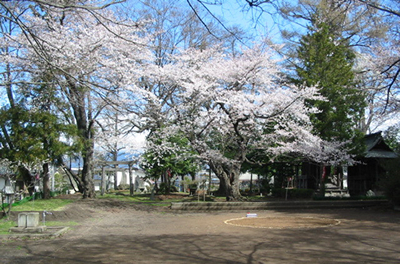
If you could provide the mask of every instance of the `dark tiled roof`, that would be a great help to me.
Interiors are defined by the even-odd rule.
[[[381,134],[383,132],[376,132],[378,133],[370,134],[365,136],[366,151],[365,156],[367,158],[396,158],[399,156],[385,143]]]

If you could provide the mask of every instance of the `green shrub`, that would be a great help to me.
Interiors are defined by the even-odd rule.
[[[161,183],[158,189],[157,190],[157,194],[167,194],[168,192],[168,185],[165,183]],[[175,185],[170,185],[169,188],[169,192],[178,192],[178,190]]]
[[[387,186],[385,192],[387,198],[396,206],[400,206],[400,177],[396,179],[394,178],[393,178],[388,181]]]
[[[261,185],[260,192],[265,194],[269,194],[271,192],[272,186],[270,183],[269,179],[264,179],[261,181]]]
[[[392,204],[396,206],[400,206],[400,171],[399,169],[400,159],[394,159],[396,160],[388,161],[381,164],[385,168],[386,172],[384,175],[381,175],[381,180],[380,184],[387,198]]]

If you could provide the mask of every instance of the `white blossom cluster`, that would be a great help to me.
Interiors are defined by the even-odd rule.
[[[98,144],[118,145],[121,141],[121,134],[112,132],[113,118],[124,117],[120,129],[129,134],[129,123],[140,132],[149,130],[158,131],[158,137],[167,139],[173,135],[183,135],[187,138],[195,157],[203,161],[211,161],[239,168],[250,152],[256,152],[273,160],[283,155],[293,155],[323,163],[339,163],[350,159],[342,143],[324,142],[313,134],[309,116],[317,110],[306,106],[306,100],[323,100],[316,87],[300,87],[287,83],[281,76],[282,69],[272,49],[256,45],[234,53],[218,45],[197,49],[191,48],[172,54],[167,65],[156,64],[151,40],[154,36],[147,33],[142,23],[122,19],[108,9],[75,8],[80,2],[71,1],[74,8],[58,8],[65,1],[55,1],[43,10],[21,12],[21,31],[12,36],[3,35],[1,50],[9,50],[0,54],[1,63],[12,65],[12,71],[26,73],[22,81],[42,80],[46,74],[52,75],[51,85],[57,92],[58,100],[65,102],[65,114],[73,124],[79,119],[87,122],[85,131],[88,141],[97,139]],[[165,144],[149,143],[147,147],[156,154],[154,162],[159,162],[163,155],[172,153],[183,159],[189,158],[181,146],[161,141]],[[10,52],[10,47],[14,47],[16,52]],[[92,155],[90,148],[85,155]],[[93,133],[96,129],[104,133]]]
[[[219,47],[202,50],[189,49],[174,57],[175,63],[164,67],[157,78],[162,81],[172,83],[181,88],[180,93],[176,95],[176,104],[165,117],[170,127],[163,130],[166,134],[175,132],[187,135],[193,148],[197,150],[199,158],[206,161],[210,159],[225,164],[242,163],[251,149],[268,156],[272,160],[280,155],[293,154],[318,162],[327,163],[336,163],[345,161],[351,157],[342,152],[337,143],[324,142],[312,133],[312,128],[309,118],[309,113],[313,113],[317,110],[306,107],[305,100],[323,100],[315,87],[298,87],[287,83],[280,77],[278,64],[271,50],[256,46],[252,48],[242,50],[241,55],[231,56]],[[163,146],[149,145],[155,153],[164,153]],[[172,148],[169,144],[166,148]]]

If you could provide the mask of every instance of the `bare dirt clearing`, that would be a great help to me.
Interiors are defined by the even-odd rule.
[[[80,223],[61,237],[50,239],[30,240],[0,240],[0,263],[167,263],[384,263],[400,263],[400,213],[385,208],[363,209],[317,209],[256,211],[258,217],[244,221],[261,221],[259,225],[269,220],[281,225],[293,226],[293,220],[303,220],[319,219],[315,223],[319,228],[302,227],[292,228],[256,228],[226,224],[225,221],[245,217],[247,212],[226,212],[198,213],[190,212],[180,213],[174,212],[164,206],[153,206],[143,203],[122,202],[118,200],[106,199],[83,200],[77,197],[76,202],[67,206],[64,211],[56,212],[48,220],[65,221],[75,221]],[[323,219],[328,226],[319,227]]]
[[[237,226],[259,228],[268,228],[272,229],[275,228],[279,229],[288,228],[307,228],[326,227],[340,224],[340,220],[330,219],[325,219],[310,217],[297,217],[283,216],[281,217],[260,217],[244,218],[233,219],[225,221],[225,223]]]

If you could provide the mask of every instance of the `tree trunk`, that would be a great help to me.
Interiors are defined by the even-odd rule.
[[[83,185],[83,198],[95,198],[95,192],[92,172],[93,172],[94,149],[94,145],[93,134],[89,128],[84,134],[85,136],[84,138],[86,142],[85,147],[82,154],[83,158],[83,164],[82,173],[81,177]]]
[[[65,173],[68,177],[69,178],[71,187],[75,190],[73,191],[78,191],[81,193],[83,193],[83,184],[81,178],[77,175],[74,174],[70,168],[69,169],[65,163],[62,163],[61,166]],[[75,182],[77,186],[78,190],[75,187],[74,182]],[[73,183],[72,181],[73,179],[74,181]]]
[[[105,194],[106,184],[105,166],[102,166],[101,184],[101,196],[103,196]]]
[[[115,170],[114,173],[113,178],[114,176],[114,190],[118,190],[118,186],[117,182],[118,178],[117,175],[117,171]],[[114,169],[117,169],[116,168],[114,165]]]
[[[43,194],[42,198],[45,199],[50,199],[51,197],[51,195],[49,185],[49,163],[44,163],[43,166]]]
[[[226,201],[239,201],[244,200],[240,193],[239,185],[240,165],[233,164],[229,166],[212,162],[210,162],[210,167],[218,178],[220,179],[220,191],[222,187],[225,191]]]
[[[129,184],[130,196],[133,196],[134,192],[134,185],[133,176],[132,167],[132,163],[129,163]]]
[[[219,179],[219,187],[215,194],[218,196],[225,196],[227,192],[226,193],[226,188],[225,181],[223,177],[218,177],[220,176],[216,175]]]
[[[23,166],[19,166],[19,171],[25,185],[26,186],[30,196],[32,196],[34,192],[35,188],[34,183],[35,185],[35,179],[33,175],[32,175],[28,169]]]
[[[82,87],[80,87],[76,84],[75,80],[69,76],[65,76],[69,86],[68,88],[67,95],[68,99],[73,111],[76,123],[81,139],[84,144],[83,151],[82,149],[83,166],[81,178],[83,198],[94,198],[95,194],[92,171],[93,167],[94,151],[94,132],[93,128],[94,120],[92,116],[92,112],[90,96],[89,92]]]
[[[195,176],[196,176],[194,172],[190,174],[192,181],[195,181]]]
[[[113,166],[115,170],[114,171],[114,190],[118,190],[118,174],[117,167],[118,169],[118,164],[116,164]],[[118,157],[118,153],[116,150],[112,152],[113,160],[115,162],[117,162]]]
[[[91,141],[90,146],[87,147],[86,151],[85,156],[83,159],[82,179],[83,185],[83,198],[95,198],[95,194],[93,178],[92,172],[93,162],[93,149],[94,147],[92,142]]]
[[[170,180],[168,170],[167,170],[163,172],[161,176],[161,180],[164,186],[165,190],[165,194],[170,194]]]

